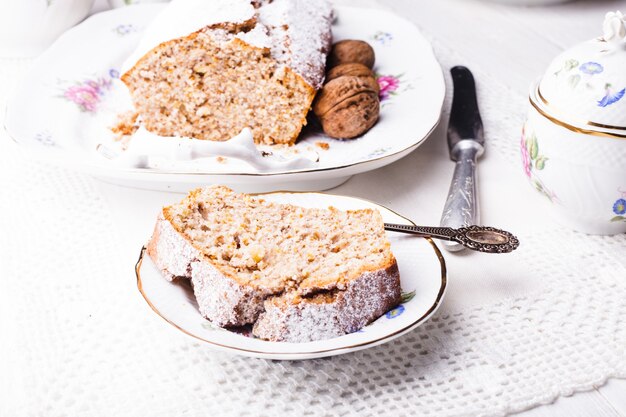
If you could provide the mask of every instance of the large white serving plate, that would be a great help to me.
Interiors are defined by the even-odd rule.
[[[239,159],[210,157],[192,161],[158,160],[147,168],[123,167],[96,151],[98,145],[114,145],[114,134],[109,130],[118,114],[131,108],[128,91],[119,79],[120,66],[137,45],[144,29],[161,9],[163,5],[136,5],[97,14],[67,32],[34,62],[8,103],[5,128],[18,145],[26,148],[34,155],[78,168],[107,181],[129,186],[155,189],[185,191],[192,187],[216,183],[227,185],[242,191],[297,190],[317,190],[330,188],[345,181],[352,175],[381,167],[402,158],[420,145],[438,123],[445,92],[445,86],[441,69],[434,56],[430,45],[412,23],[391,13],[378,10],[341,7],[336,8],[337,19],[333,27],[334,41],[348,38],[365,40],[374,47],[377,58],[374,70],[378,74],[382,97],[380,120],[369,132],[356,140],[342,141],[331,139],[314,127],[308,127],[291,150],[272,149],[277,156],[293,157],[294,151],[301,155],[317,151],[320,160],[312,166],[297,170],[272,169],[260,171]],[[316,143],[321,141],[330,145],[328,150],[321,149]]]
[[[331,339],[304,343],[269,342],[251,337],[249,332],[238,332],[226,330],[213,325],[200,315],[191,286],[186,282],[170,282],[165,279],[149,257],[145,256],[143,248],[136,268],[137,284],[140,292],[154,312],[185,334],[207,343],[209,347],[247,356],[272,359],[295,360],[337,355],[367,348],[391,341],[417,327],[428,319],[441,304],[447,285],[445,262],[438,248],[431,240],[404,234],[389,232],[388,236],[399,267],[404,302],[358,332]],[[380,211],[385,222],[412,224],[409,220],[380,205],[357,198],[316,193],[273,193],[262,195],[265,200],[308,207],[325,208],[331,205],[342,210],[372,208]]]

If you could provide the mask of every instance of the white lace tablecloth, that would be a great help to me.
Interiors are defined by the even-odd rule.
[[[506,74],[495,80],[488,65],[453,49],[451,44],[427,31],[445,70],[461,62],[471,67],[477,79],[488,144],[487,156],[479,164],[483,222],[513,230],[523,242],[516,254],[497,256],[468,253],[447,256],[450,287],[443,306],[427,324],[390,343],[360,352],[318,360],[283,362],[247,358],[216,352],[178,332],[152,313],[136,290],[133,267],[141,246],[149,236],[157,210],[163,204],[181,198],[177,195],[120,188],[62,168],[33,161],[0,132],[0,416],[302,416],[312,415],[363,416],[394,415],[448,416],[501,416],[602,384],[610,377],[626,377],[626,236],[593,237],[563,229],[548,219],[524,178],[517,154],[519,132],[525,109],[525,90],[512,87]],[[453,167],[447,159],[443,125],[425,145],[408,157],[388,167],[356,177],[332,192],[374,199],[425,224],[437,224]],[[0,106],[29,62],[4,60],[0,62]],[[494,57],[499,66],[504,57]]]

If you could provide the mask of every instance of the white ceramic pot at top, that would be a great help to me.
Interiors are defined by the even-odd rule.
[[[525,175],[547,204],[558,221],[576,230],[591,234],[617,234],[626,232],[626,20],[620,12],[607,14],[604,24],[604,35],[566,50],[552,62],[544,76],[531,87],[529,116],[523,130],[520,147]]]
[[[42,52],[62,33],[82,20],[87,16],[95,0],[2,0],[0,4],[0,57],[30,57],[35,56]]]

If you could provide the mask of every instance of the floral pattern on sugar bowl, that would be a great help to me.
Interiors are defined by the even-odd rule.
[[[621,90],[616,90],[610,83],[606,83],[604,89],[605,87],[605,95],[598,102],[598,106],[605,107],[614,103],[615,103],[623,98],[626,92],[626,88],[622,88]]]
[[[626,18],[619,12],[607,13],[602,27],[604,34],[566,50],[552,61],[542,77],[532,84],[529,97],[529,110],[520,145],[524,173],[534,187],[553,203],[546,211],[555,221],[580,232],[604,235],[626,233],[626,196],[614,193],[623,187],[626,173],[626,70]]]
[[[622,191],[621,189],[617,191],[619,191],[621,195],[613,204],[612,208],[614,216],[611,220],[613,222],[626,222],[626,191]]]
[[[602,65],[598,63],[594,62],[588,62],[581,65],[580,65],[579,69],[582,73],[592,75],[598,74],[604,71],[604,69]]]
[[[107,91],[111,89],[114,79],[120,78],[118,69],[110,69],[105,75],[86,78],[80,81],[76,81],[69,83],[66,81],[59,81],[63,85],[62,90],[61,98],[75,104],[81,112],[96,113],[101,102]]]
[[[606,107],[619,101],[626,95],[626,86],[623,88],[618,88],[611,82],[594,77],[605,72],[604,66],[600,63],[592,61],[588,61],[582,63],[575,59],[566,59],[563,63],[560,69],[553,74],[559,78],[571,89],[579,88],[584,90],[588,90],[595,99],[597,106],[602,107]]]
[[[540,193],[546,197],[552,202],[558,202],[556,194],[548,188],[536,173],[544,169],[549,158],[539,153],[539,142],[534,131],[531,131],[528,125],[523,126],[520,144],[520,150],[524,171],[527,177],[535,189]]]

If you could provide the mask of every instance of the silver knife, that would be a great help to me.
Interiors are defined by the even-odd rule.
[[[479,224],[479,208],[476,184],[476,166],[477,160],[484,152],[484,145],[483,128],[477,102],[475,84],[471,71],[464,66],[458,66],[451,69],[454,90],[452,106],[447,136],[449,149],[450,157],[456,164],[451,184],[440,223],[442,227],[460,228]],[[455,242],[444,242],[444,247],[450,251],[457,251],[462,250],[463,246]]]

